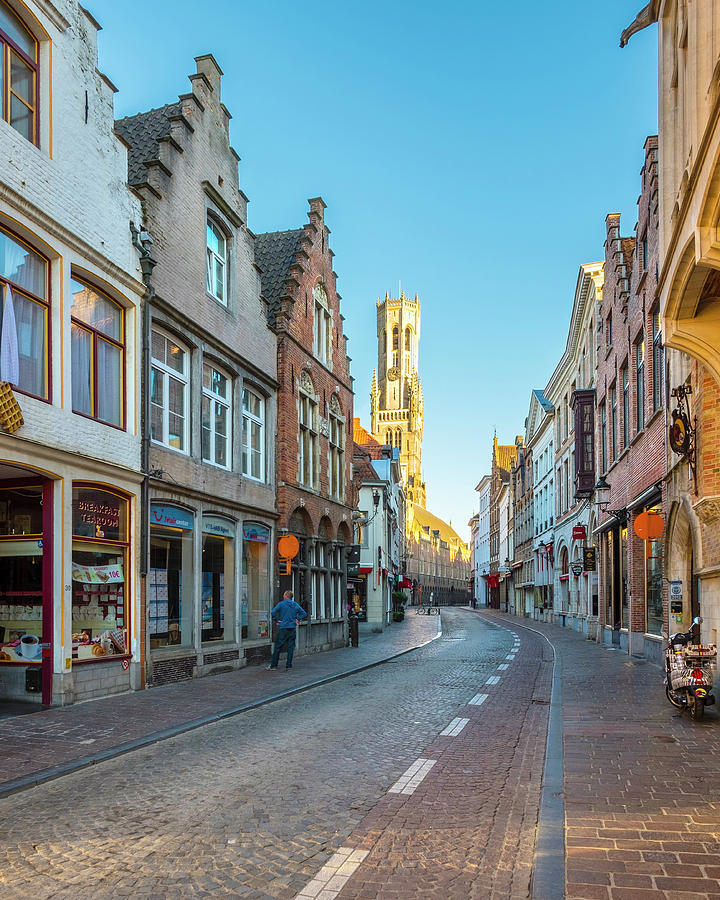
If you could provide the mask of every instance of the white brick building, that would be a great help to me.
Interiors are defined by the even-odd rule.
[[[14,331],[18,345],[18,374],[14,392],[25,421],[14,433],[0,433],[0,696],[64,703],[141,686],[140,595],[137,579],[138,523],[140,487],[139,385],[139,311],[144,289],[129,225],[141,221],[140,202],[126,186],[127,152],[113,130],[113,85],[97,69],[96,21],[74,0],[0,0],[0,51],[15,99],[0,118],[0,288],[7,334]],[[9,328],[11,296],[16,326]]]

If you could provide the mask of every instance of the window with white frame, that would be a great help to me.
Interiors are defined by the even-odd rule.
[[[203,363],[202,405],[201,411],[202,431],[201,441],[203,461],[227,469],[231,467],[231,432],[232,418],[231,414],[232,394],[231,380],[211,364]]]
[[[151,415],[151,438],[153,442],[186,453],[188,452],[189,369],[189,352],[163,332],[153,329],[150,397]]]
[[[206,252],[207,256],[206,273],[206,289],[214,297],[223,304],[227,306],[227,241],[221,229],[208,217],[206,231]]]
[[[313,289],[314,305],[314,356],[326,366],[331,367],[332,345],[332,320],[327,295],[323,286],[319,284]]]
[[[315,398],[313,385],[308,374],[304,372],[301,377],[299,396],[299,430],[298,434],[299,448],[299,462],[298,479],[299,483],[308,487],[314,487],[315,481],[315,464],[317,452],[317,402]]]
[[[265,478],[265,400],[254,391],[244,388],[242,396],[243,415],[242,428],[242,472],[245,476],[261,481]]]
[[[329,456],[329,480],[330,494],[333,499],[342,500],[344,491],[344,421],[341,417],[341,408],[336,396],[332,396],[329,405],[329,440],[328,444]]]

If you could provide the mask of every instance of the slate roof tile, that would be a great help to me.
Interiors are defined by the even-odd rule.
[[[295,261],[305,235],[304,228],[258,234],[255,243],[255,262],[261,270],[262,293],[268,304],[271,316],[279,312],[280,299],[284,292],[284,285],[290,274],[289,270]]]
[[[146,181],[146,163],[159,157],[159,141],[171,133],[170,117],[180,113],[182,106],[179,101],[159,108],[120,119],[115,122],[115,130],[129,146],[128,155],[128,183],[133,185]]]

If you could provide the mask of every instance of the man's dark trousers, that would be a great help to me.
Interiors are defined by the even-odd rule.
[[[277,668],[280,654],[286,648],[287,655],[286,668],[292,667],[296,636],[296,630],[293,626],[292,628],[279,628],[276,638],[270,665],[271,668]]]

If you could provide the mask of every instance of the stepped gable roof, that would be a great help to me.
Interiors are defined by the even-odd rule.
[[[533,389],[533,393],[542,407],[546,412],[553,412],[554,408],[553,404],[546,398],[542,390],[538,389]]]
[[[465,547],[465,542],[455,531],[451,526],[421,506],[412,502],[407,503],[411,508],[414,521],[418,527],[414,530],[418,530],[424,526],[429,526],[430,532],[434,531],[438,531],[441,539],[448,543],[457,543]]]
[[[517,448],[515,444],[511,445],[498,445],[495,437],[494,446],[494,459],[499,469],[509,476],[512,468],[516,460],[517,454]]]
[[[296,256],[305,237],[305,230],[301,228],[290,230],[264,233],[256,235],[255,248],[255,261],[261,272],[262,293],[272,313],[280,310],[280,299],[284,294],[286,281],[291,277],[290,270],[291,266],[296,263]]]
[[[359,446],[373,459],[378,459],[382,458],[382,445],[365,429],[361,426],[359,418],[353,418],[353,440]]]
[[[159,158],[159,142],[171,135],[171,118],[181,113],[182,105],[179,101],[149,111],[120,119],[115,122],[115,131],[128,145],[128,184],[135,185],[146,181],[146,163]]]

